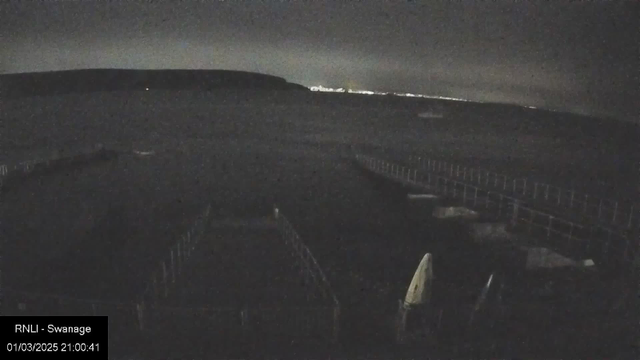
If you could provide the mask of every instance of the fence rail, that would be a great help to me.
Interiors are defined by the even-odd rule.
[[[300,237],[292,225],[284,215],[280,213],[278,208],[274,208],[274,216],[276,220],[278,228],[285,243],[291,250],[296,260],[297,265],[305,282],[314,284],[322,299],[330,299],[335,306],[339,306],[339,302],[331,287],[329,282],[314,256],[306,245],[301,241]]]
[[[505,195],[497,191],[492,191],[457,180],[453,180],[446,176],[411,168],[383,160],[363,155],[356,155],[356,160],[370,170],[384,176],[409,186],[422,188],[461,200],[462,204],[475,209],[509,221],[513,230],[528,233],[537,244],[543,242],[558,251],[581,257],[590,256],[602,263],[632,265],[637,250],[628,237],[622,235],[617,231],[597,225],[584,225],[524,205],[521,199]]]
[[[640,204],[630,202],[626,203],[611,199],[600,198],[592,195],[562,188],[545,183],[533,181],[526,178],[515,178],[484,169],[478,169],[444,161],[415,156],[411,156],[409,161],[421,170],[446,175],[450,178],[461,180],[473,184],[502,192],[511,196],[525,200],[531,200],[536,204],[543,205],[573,214],[578,216],[582,216],[599,221],[604,225],[624,230],[631,230],[640,225]]]
[[[157,267],[153,270],[141,296],[139,301],[143,309],[146,304],[155,304],[159,299],[168,297],[180,276],[181,275],[186,263],[191,256],[197,245],[202,238],[206,228],[211,210],[210,203],[201,214],[196,219],[189,230],[184,234],[169,248],[165,258],[158,263]]]
[[[0,190],[9,182],[38,172],[47,171],[57,166],[87,161],[96,158],[114,156],[115,152],[108,150],[101,144],[97,144],[72,155],[61,157],[59,151],[55,151],[49,158],[37,158],[24,161],[14,164],[0,164]]]

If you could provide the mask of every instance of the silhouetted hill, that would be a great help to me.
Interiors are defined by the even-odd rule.
[[[304,86],[288,82],[283,78],[256,73],[238,71],[216,70],[137,70],[115,69],[86,69],[77,70],[29,73],[8,74],[0,75],[0,96],[6,98],[30,96],[56,95],[83,92],[135,90],[155,89],[176,90],[198,90],[207,91],[217,89],[301,90],[308,91]]]

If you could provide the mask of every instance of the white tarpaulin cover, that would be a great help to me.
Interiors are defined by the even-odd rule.
[[[514,236],[507,231],[507,225],[504,223],[474,223],[470,225],[470,231],[472,238],[476,241],[506,240],[511,240]]]
[[[440,219],[459,218],[467,219],[472,220],[478,218],[478,213],[474,211],[464,207],[436,207],[433,211],[432,216]]]
[[[526,269],[545,268],[551,268],[575,266],[579,266],[578,262],[565,257],[546,248],[524,248],[527,252]]]
[[[407,197],[409,200],[413,200],[432,199],[430,200],[438,199],[438,196],[433,194],[408,194]]]

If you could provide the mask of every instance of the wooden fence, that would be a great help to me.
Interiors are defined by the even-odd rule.
[[[487,170],[474,168],[439,160],[415,156],[411,156],[409,162],[420,170],[445,175],[450,178],[501,192],[510,196],[555,209],[567,214],[586,217],[599,222],[604,226],[619,229],[623,231],[632,230],[640,225],[640,205],[632,201],[624,202],[613,199],[607,199],[555,186],[545,183],[533,181],[525,178],[515,178]]]
[[[523,200],[461,181],[452,179],[447,176],[418,169],[363,155],[356,155],[356,160],[368,169],[383,176],[408,186],[435,192],[461,201],[463,205],[508,221],[514,231],[530,233],[530,238],[537,243],[544,244],[570,256],[583,258],[590,257],[603,264],[620,265],[628,266],[633,263],[636,249],[633,242],[627,237],[615,230],[606,228],[596,224],[584,225],[565,218],[526,206]]]

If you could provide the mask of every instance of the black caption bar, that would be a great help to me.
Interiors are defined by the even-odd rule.
[[[62,358],[67,359],[76,358],[102,360],[108,360],[108,316],[0,316],[0,359],[6,360],[19,359],[32,359],[36,358],[45,359]]]

